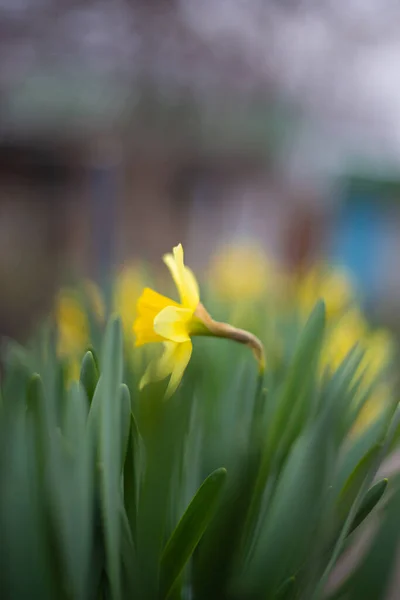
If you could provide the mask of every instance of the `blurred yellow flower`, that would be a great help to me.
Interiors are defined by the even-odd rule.
[[[130,265],[124,267],[118,275],[115,282],[114,297],[114,309],[121,317],[126,340],[127,341],[133,340],[132,331],[132,324],[136,317],[136,305],[143,288],[141,274],[138,266],[134,265]]]
[[[392,395],[391,382],[387,372],[385,372],[389,367],[394,356],[395,344],[393,338],[389,332],[383,329],[379,329],[369,334],[365,344],[366,352],[363,364],[364,369],[363,378],[363,389],[367,389],[372,385],[372,390],[370,396],[361,410],[352,433],[356,434],[362,431],[381,415],[383,410],[387,407]]]
[[[307,272],[297,281],[296,296],[302,314],[308,315],[317,301],[323,298],[326,308],[326,315],[328,320],[339,315],[349,308],[354,301],[355,293],[355,287],[350,276],[344,269],[334,268],[330,268],[319,265],[312,268]]]
[[[391,334],[382,328],[371,332],[366,321],[360,311],[354,308],[347,312],[329,327],[322,351],[322,369],[328,367],[331,371],[335,371],[353,348],[357,345],[364,351],[364,356],[357,370],[356,378],[362,377],[358,398],[369,392],[369,397],[360,412],[352,431],[352,435],[357,435],[368,427],[382,412],[386,408],[391,397],[390,386],[385,370],[389,367],[394,351],[395,344]]]
[[[385,368],[387,368],[393,358],[395,349],[395,343],[393,337],[389,331],[381,328],[374,331],[369,335],[368,340],[367,356],[368,364],[368,376],[371,382],[383,372]]]
[[[258,245],[242,244],[235,245],[227,245],[221,248],[215,255],[211,262],[209,276],[214,288],[221,297],[231,300],[255,300],[260,298],[266,291],[268,284],[271,288],[271,280],[277,275],[274,272],[272,264],[268,259],[264,251]]]
[[[180,304],[146,287],[137,304],[137,317],[133,327],[136,337],[136,345],[140,346],[152,342],[164,342],[164,351],[162,357],[150,363],[138,386],[142,388],[151,381],[161,380],[170,376],[166,392],[166,398],[170,396],[178,386],[191,356],[192,350],[191,335],[206,335],[229,338],[251,347],[259,363],[260,371],[264,370],[264,353],[262,344],[255,336],[246,331],[237,329],[227,324],[214,321],[200,302],[199,290],[197,282],[192,272],[184,263],[184,257],[182,244],[173,248],[173,254],[166,254],[163,259],[170,271],[179,293]]]
[[[349,352],[358,344],[364,345],[367,332],[367,324],[363,316],[359,310],[355,308],[348,311],[335,321],[329,325],[322,350],[322,358],[321,362],[323,368],[328,367],[333,371],[337,369]]]
[[[83,353],[90,343],[90,328],[89,321],[83,300],[76,291],[69,289],[64,289],[60,291],[56,300],[55,313],[57,328],[57,353],[59,357],[66,360],[68,367],[67,379],[71,381],[79,379],[80,365]],[[100,291],[97,285],[92,281],[86,280],[83,284],[83,291],[88,304],[87,309],[92,311],[98,323],[103,323],[105,316],[105,308],[103,299]]]
[[[56,317],[58,329],[58,335],[57,350],[60,357],[68,357],[78,352],[87,344],[89,336],[89,329],[87,317],[80,303],[74,294],[68,291],[63,291],[58,298],[56,309]]]

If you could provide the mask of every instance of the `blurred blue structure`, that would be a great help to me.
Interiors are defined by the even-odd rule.
[[[376,294],[379,283],[380,255],[380,242],[384,234],[384,218],[379,205],[379,199],[365,195],[350,197],[342,208],[338,217],[333,237],[332,257],[334,261],[347,267],[353,272],[357,280],[361,292],[368,302]]]

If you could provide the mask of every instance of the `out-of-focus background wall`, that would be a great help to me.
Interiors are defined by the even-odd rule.
[[[58,286],[73,274],[101,278],[109,269],[137,256],[153,261],[178,241],[184,243],[189,264],[201,270],[220,244],[251,239],[263,246],[271,255],[292,267],[322,257],[351,267],[369,307],[380,320],[395,326],[399,317],[400,275],[397,262],[400,240],[400,39],[398,33],[400,4],[392,0],[141,0],[67,2],[60,0],[0,0],[0,332],[23,337],[38,314],[47,309]]]

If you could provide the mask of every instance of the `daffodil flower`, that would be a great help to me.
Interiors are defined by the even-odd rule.
[[[192,351],[192,344],[191,337],[195,335],[212,336],[230,338],[250,346],[253,350],[259,362],[260,370],[264,370],[264,354],[261,342],[249,332],[237,329],[227,324],[214,321],[201,303],[198,284],[193,273],[184,263],[184,255],[181,243],[173,249],[173,254],[166,254],[163,258],[164,262],[169,269],[179,292],[180,304],[156,292],[149,288],[145,288],[137,304],[137,316],[133,328],[136,335],[136,345],[140,346],[151,342],[161,342],[165,345],[162,357],[150,364],[140,382],[140,389],[152,381],[161,380],[171,375],[166,392],[166,397],[172,395],[178,386],[191,357]]]

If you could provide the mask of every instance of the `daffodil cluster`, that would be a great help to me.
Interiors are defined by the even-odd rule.
[[[181,243],[162,258],[178,290],[179,301],[174,300],[144,286],[144,277],[139,263],[124,267],[116,276],[113,295],[112,309],[121,315],[126,345],[132,358],[138,356],[135,348],[150,344],[163,346],[161,355],[149,359],[139,383],[140,389],[152,382],[169,378],[165,394],[168,398],[179,385],[193,352],[193,336],[225,337],[249,346],[256,356],[260,371],[265,367],[263,341],[267,350],[267,358],[273,366],[282,353],[280,324],[295,316],[304,323],[319,298],[325,301],[327,322],[326,333],[320,359],[321,376],[327,370],[334,372],[353,348],[358,345],[366,353],[358,372],[363,373],[365,388],[374,381],[378,382],[360,416],[359,423],[367,424],[378,414],[388,393],[389,381],[382,376],[393,355],[394,342],[388,331],[371,329],[361,310],[351,276],[343,269],[316,265],[301,274],[292,274],[277,265],[254,245],[224,247],[214,257],[208,272],[208,289],[226,306],[229,319],[235,326],[214,320],[201,302],[198,282],[190,268],[185,265],[183,249]],[[100,328],[104,322],[106,309],[100,290],[93,282],[84,282],[85,303],[81,301],[74,290],[63,291],[58,298],[56,315],[58,324],[58,354],[69,359],[71,379],[78,377],[78,365],[86,348],[90,343],[90,324],[84,304],[94,316],[94,320]],[[258,337],[246,330],[252,322]],[[142,368],[143,360],[132,360],[137,368]],[[245,330],[235,327],[245,324]]]

